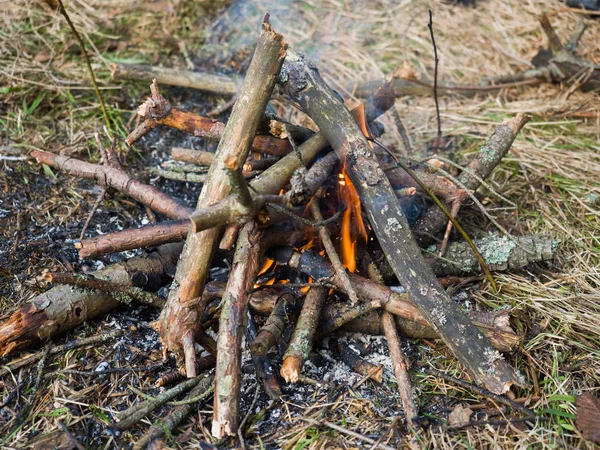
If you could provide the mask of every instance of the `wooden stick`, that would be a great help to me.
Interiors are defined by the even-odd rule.
[[[152,293],[145,291],[138,287],[118,285],[106,280],[97,278],[90,274],[52,273],[46,273],[42,275],[42,280],[59,285],[69,285],[81,288],[113,293],[113,298],[122,303],[129,304],[133,301],[137,301],[143,303],[162,308],[166,302],[163,299]]]
[[[458,359],[466,366],[473,378],[493,392],[500,393],[506,392],[518,380],[514,371],[492,347],[489,341],[468,319],[448,296],[423,258],[393,190],[369,144],[353,117],[343,104],[336,93],[330,89],[315,70],[298,54],[289,50],[280,80],[283,91],[294,101],[300,104],[317,125],[332,145],[338,156],[347,166],[348,175],[355,186],[380,244],[396,275],[423,316],[436,331]]]
[[[319,234],[321,242],[338,277],[349,297],[351,304],[355,304],[358,303],[358,297],[342,264],[335,248],[332,240],[327,228],[324,226],[319,229]],[[311,202],[311,209],[314,219],[319,222],[324,220],[320,210],[319,200],[316,195]]]
[[[226,125],[219,121],[175,108],[160,94],[158,85],[155,80],[151,85],[151,97],[138,108],[138,113],[144,120],[125,140],[126,144],[131,145],[151,130],[162,125],[186,132],[195,136],[211,140],[218,141],[222,138]],[[257,152],[280,156],[287,154],[291,149],[290,142],[267,135],[258,135],[252,138],[252,150]]]
[[[236,435],[239,423],[239,405],[240,399],[242,339],[246,329],[246,319],[249,296],[259,269],[260,260],[262,253],[261,243],[262,233],[254,221],[245,225],[240,232],[235,255],[224,296],[222,300],[223,305],[219,323],[219,334],[217,344],[218,355],[215,376],[215,392],[212,431],[213,436],[220,438],[226,435]]]
[[[327,296],[328,288],[321,286],[313,286],[309,290],[295,328],[287,348],[280,371],[281,376],[289,383],[296,383],[300,374],[303,363],[309,357],[313,344],[313,340],[317,327],[319,321],[320,313]]]
[[[377,366],[363,359],[358,355],[350,347],[344,346],[338,341],[334,339],[330,339],[328,347],[332,352],[340,357],[344,363],[357,373],[361,374],[378,383],[382,383],[383,379],[383,366]]]
[[[50,339],[90,319],[102,315],[115,308],[120,304],[110,293],[94,290],[84,290],[66,286],[57,286],[37,296],[29,302],[19,308],[0,325],[0,356],[4,356],[18,350],[23,349],[42,340]],[[156,252],[111,265],[104,269],[94,272],[94,275],[119,285],[156,288],[160,285],[165,273],[172,273],[182,248],[182,244],[170,244],[159,248]]]
[[[266,394],[272,400],[279,400],[281,396],[281,389],[276,375],[273,371],[269,358],[266,353],[263,355],[257,355],[253,354],[252,358],[256,373],[257,378],[261,381]],[[248,309],[247,311],[248,317],[248,323],[246,335],[247,342],[255,342],[257,337],[257,328],[251,313]],[[243,423],[239,428],[243,429]]]
[[[266,15],[257,46],[246,77],[215,155],[215,159],[210,168],[207,181],[204,185],[198,200],[197,208],[220,201],[231,193],[231,188],[224,170],[224,162],[233,156],[240,164],[246,160],[258,125],[270,97],[285,54],[286,46],[281,35],[273,32]],[[185,355],[186,374],[190,377],[195,376],[195,356],[193,350],[193,337],[199,326],[199,319],[202,314],[194,300],[200,296],[203,290],[209,267],[221,233],[221,228],[217,227],[188,235],[175,277],[174,287],[171,291],[166,305],[162,312],[157,325],[165,349]]]
[[[142,403],[136,404],[124,411],[118,413],[117,418],[118,422],[110,425],[110,428],[121,431],[128,429],[137,423],[152,411],[161,406],[173,398],[188,391],[197,385],[202,381],[206,384],[206,380],[210,380],[211,376],[201,376],[189,379],[170,389],[165,391],[154,398],[146,400]]]
[[[413,399],[412,386],[408,372],[409,365],[402,351],[393,317],[389,312],[383,311],[381,315],[382,326],[384,330],[394,368],[394,371],[398,385],[398,388],[403,406],[406,420],[409,427],[413,425],[413,421],[418,415],[418,411]]]
[[[474,191],[481,185],[481,181],[487,178],[507,153],[511,147],[514,140],[521,129],[531,118],[520,113],[514,118],[506,121],[496,129],[487,141],[480,149],[479,153],[475,159],[471,162],[467,168],[458,178],[461,184],[470,190]],[[422,244],[430,240],[430,236],[436,233],[446,225],[447,219],[444,213],[438,207],[430,207],[418,221],[414,228],[416,231],[417,238]]]
[[[154,247],[170,243],[179,242],[185,240],[189,230],[189,220],[181,220],[179,221],[169,221],[137,228],[126,229],[118,232],[105,234],[75,242],[74,247],[79,250],[79,258],[83,259],[96,257],[112,253],[145,247]]]
[[[178,219],[188,217],[192,210],[184,205],[179,201],[165,194],[152,186],[142,183],[123,171],[115,167],[93,164],[72,158],[37,150],[30,153],[40,163],[66,171],[71,175],[95,180],[98,185],[108,188],[112,188],[123,193],[156,211],[170,218]]]
[[[296,303],[296,297],[291,293],[285,293],[279,296],[274,308],[255,338],[250,345],[250,349],[253,356],[261,357],[266,356],[268,352],[280,339],[292,314]]]
[[[174,431],[179,424],[196,409],[196,403],[205,399],[212,392],[213,376],[209,376],[204,378],[193,388],[189,392],[185,398],[188,403],[175,407],[158,425],[152,425],[140,439],[133,446],[133,450],[141,450],[147,447],[153,441],[165,435],[165,433]]]
[[[194,150],[177,147],[173,147],[171,151],[171,157],[173,160],[195,164],[206,166],[210,166],[214,159],[214,153],[206,151],[198,150]]]
[[[226,94],[231,95],[236,94],[238,87],[238,83],[232,78],[222,75],[218,75],[201,72],[196,72],[145,65],[113,64],[111,67],[112,78],[116,80],[130,80],[151,81],[155,79],[161,84],[165,84],[175,86],[185,87],[218,94]]]

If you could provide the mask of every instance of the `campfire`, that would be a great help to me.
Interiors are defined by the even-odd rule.
[[[114,146],[102,145],[103,159],[101,165],[37,150],[31,154],[40,163],[95,182],[105,190],[116,190],[171,220],[79,240],[75,244],[82,259],[142,248],[149,252],[85,275],[47,272],[43,278],[56,286],[25,304],[0,324],[0,354],[8,355],[60,334],[87,320],[109,313],[122,303],[141,302],[161,309],[160,317],[151,325],[160,335],[165,357],[174,354],[180,370],[159,377],[159,386],[177,385],[116,415],[109,427],[118,431],[127,430],[160,406],[184,393],[190,403],[208,400],[214,394],[211,434],[218,439],[239,434],[243,419],[240,409],[243,358],[251,360],[265,393],[276,402],[281,396],[281,383],[312,382],[302,370],[312,351],[326,340],[329,349],[365,380],[382,383],[382,366],[368,361],[336,339],[342,330],[385,335],[401,400],[405,429],[414,431],[423,426],[409,374],[411,364],[400,342],[406,338],[441,340],[464,367],[473,382],[464,384],[510,406],[519,418],[533,416],[530,410],[505,396],[513,385],[525,386],[524,380],[502,355],[518,347],[523,338],[510,327],[506,312],[463,312],[445,288],[478,279],[494,290],[493,273],[553,259],[557,243],[551,236],[492,236],[472,241],[462,233],[460,211],[466,201],[478,201],[474,194],[511,148],[512,142],[530,118],[521,112],[497,127],[465,168],[458,170],[437,157],[415,165],[384,145],[379,138],[386,132],[376,120],[395,106],[396,94],[393,82],[384,82],[351,111],[341,98],[321,77],[312,62],[286,44],[283,36],[273,30],[266,15],[252,60],[241,88],[226,86],[235,98],[228,123],[176,108],[162,95],[156,78],[150,86],[150,96],[137,110],[137,126],[124,141],[130,146],[153,129],[172,128],[219,143],[216,152],[173,148],[170,161],[153,170],[157,176],[204,184],[195,209],[191,208],[157,188],[133,178],[119,163]],[[312,119],[318,131],[290,123],[266,110],[274,92]],[[161,434],[161,427],[153,426],[134,448],[141,448]],[[169,420],[189,414],[191,407],[183,402],[170,412]],[[162,286],[169,286],[168,299],[156,294]],[[123,67],[114,72],[125,77]]]

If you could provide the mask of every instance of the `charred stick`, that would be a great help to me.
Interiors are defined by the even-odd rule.
[[[250,345],[250,349],[253,356],[261,357],[267,355],[268,351],[279,341],[291,316],[292,316],[296,301],[296,296],[291,293],[285,293],[280,295],[271,313]],[[260,291],[252,295],[250,302],[251,305],[256,296]]]
[[[286,201],[292,206],[300,206],[308,203],[316,191],[330,176],[333,169],[338,161],[337,155],[332,151],[318,161],[314,163],[306,173],[296,172],[292,178],[291,187],[290,191],[286,195]],[[298,178],[298,182],[294,182],[294,178]]]
[[[53,273],[45,273],[42,277],[43,280],[58,285],[68,285],[80,288],[112,293],[114,299],[122,303],[129,304],[133,301],[139,302],[162,308],[166,304],[164,300],[156,295],[134,286],[127,286],[117,285],[109,281],[95,277],[89,274]]]
[[[520,112],[515,118],[506,121],[498,127],[487,141],[480,149],[478,154],[465,170],[458,178],[461,184],[470,190],[475,191],[481,184],[481,180],[485,180],[508,152],[511,147],[514,140],[521,129],[529,120],[531,119]],[[428,240],[430,236],[441,230],[447,224],[447,219],[445,215],[439,208],[432,206],[419,220],[415,228],[418,240],[423,243]]]
[[[262,31],[245,79],[216,152],[214,161],[210,168],[207,180],[198,199],[197,209],[206,204],[217,203],[230,194],[231,190],[224,168],[225,161],[233,157],[240,164],[247,159],[257,127],[269,100],[285,55],[286,46],[281,35],[273,32],[266,15],[262,27]],[[210,264],[222,232],[221,226],[188,235],[182,256],[177,267],[174,287],[171,291],[167,303],[160,316],[158,326],[162,341],[165,348],[185,357],[186,374],[190,377],[195,376],[195,359],[193,337],[199,326],[203,311],[199,310],[199,304],[194,301],[203,291]],[[215,429],[220,430],[219,421],[216,421]],[[220,397],[218,391],[216,397]]]
[[[322,308],[327,296],[328,288],[321,286],[314,286],[310,288],[305,300],[293,333],[287,348],[280,371],[281,376],[289,383],[296,383],[300,374],[303,363],[308,357],[311,351]]]
[[[350,348],[342,345],[338,340],[330,339],[328,348],[341,358],[343,362],[356,372],[378,383],[383,381],[383,366],[377,366],[363,359]]]
[[[159,92],[158,84],[154,81],[150,87],[152,96],[138,108],[138,113],[144,120],[137,128],[132,131],[125,141],[129,146],[147,133],[158,126],[163,125],[186,132],[195,136],[211,140],[218,141],[223,137],[226,125],[219,121],[174,108]],[[265,135],[258,135],[251,138],[252,151],[279,156],[289,153],[291,147],[288,141]]]
[[[194,89],[220,94],[227,94],[231,95],[236,94],[238,87],[238,83],[232,78],[222,75],[218,75],[201,72],[195,72],[154,66],[144,65],[112,64],[111,68],[112,78],[116,80],[130,80],[151,81],[155,79],[160,83],[174,86],[187,87]]]
[[[176,407],[157,425],[152,425],[140,439],[134,444],[133,449],[137,450],[141,450],[145,448],[153,441],[161,437],[166,433],[170,433],[188,416],[189,416],[196,407],[196,403],[205,399],[209,396],[212,391],[212,387],[214,379],[213,375],[203,378],[196,386],[191,389],[184,400],[190,402]],[[189,400],[197,400],[192,402]]]
[[[317,338],[321,338],[338,328],[375,309],[383,309],[404,319],[401,329],[405,335],[413,337],[434,337],[439,338],[439,333],[433,328],[410,300],[407,294],[400,294],[393,291],[388,287],[355,274],[349,274],[350,280],[361,301],[355,305],[348,305],[344,308],[334,308],[330,310],[326,308],[319,326]],[[343,293],[343,287],[332,267],[320,255],[308,250],[301,253],[289,249],[283,248],[268,252],[269,256],[276,259],[280,264],[286,264],[315,279],[326,279]],[[520,344],[521,338],[515,333],[475,321],[482,333],[490,339],[494,347],[502,351],[511,351]]]
[[[111,424],[110,428],[121,431],[128,429],[137,423],[154,410],[162,406],[167,402],[177,396],[188,391],[193,388],[199,383],[204,380],[210,379],[210,376],[199,376],[194,378],[189,379],[151,399],[146,400],[142,403],[136,404],[124,411],[117,414],[117,418],[118,422]]]
[[[418,415],[418,411],[413,399],[412,386],[408,372],[409,365],[403,352],[401,347],[393,317],[389,312],[383,311],[381,316],[382,326],[384,330],[394,368],[396,378],[400,395],[404,410],[406,422],[410,428],[414,420]]]
[[[71,175],[95,180],[98,185],[108,188],[112,188],[123,193],[156,211],[170,218],[179,219],[188,217],[192,210],[181,203],[152,186],[142,183],[120,169],[108,166],[93,164],[72,158],[38,150],[31,152],[31,156],[35,158],[41,163],[66,171]]]
[[[260,258],[263,252],[261,246],[262,231],[258,227],[254,221],[245,225],[240,232],[232,267],[223,299],[219,325],[217,368],[215,374],[216,378],[212,434],[219,439],[226,435],[236,435],[239,423],[239,411],[241,376],[240,363],[241,365],[242,340],[246,327],[246,320],[249,296],[259,269]]]
[[[296,52],[288,51],[280,82],[283,91],[293,100],[300,104],[328,139],[341,161],[346,164],[349,177],[355,186],[380,244],[397,277],[422,315],[437,332],[461,363],[465,364],[473,378],[495,393],[505,393],[513,383],[520,383],[514,371],[492,347],[489,341],[469,320],[449,297],[422,256],[420,250],[413,237],[399,202],[369,143],[355,121],[338,96],[320,77],[317,70]]]
[[[266,354],[260,355],[251,355],[256,372],[257,377],[262,383],[268,397],[272,400],[278,400],[281,396],[281,392],[278,380],[272,368],[269,358]],[[256,342],[257,336],[257,328],[251,313],[248,309],[247,311],[248,319],[248,323],[246,335],[248,342]],[[244,428],[242,423],[240,429]]]
[[[60,334],[90,319],[104,314],[120,305],[110,293],[94,290],[84,290],[67,286],[57,286],[37,296],[32,300],[19,308],[0,325],[0,357]],[[181,244],[169,244],[161,247],[155,252],[112,265],[104,269],[94,272],[94,275],[119,285],[153,288],[160,287],[165,274],[173,272],[182,248]]]
[[[180,221],[169,221],[137,228],[126,229],[122,231],[101,235],[75,242],[74,247],[79,250],[79,255],[80,259],[91,258],[107,254],[145,247],[156,247],[165,244],[184,241],[189,231],[189,220],[182,220]]]

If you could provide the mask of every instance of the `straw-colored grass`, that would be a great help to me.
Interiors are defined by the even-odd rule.
[[[600,202],[592,196],[600,196],[600,111],[597,94],[574,92],[567,86],[545,84],[467,98],[440,97],[442,132],[457,136],[458,150],[449,157],[463,164],[499,122],[521,111],[534,115],[490,180],[493,189],[518,206],[514,208],[488,190],[483,202],[502,225],[515,234],[550,233],[562,242],[555,264],[534,271],[496,276],[500,292],[494,295],[486,284],[472,296],[481,307],[511,307],[514,327],[527,335],[522,349],[507,357],[535,387],[515,391],[516,397],[533,397],[528,404],[541,419],[531,425],[483,426],[456,431],[441,431],[438,419],[447,419],[447,412],[434,413],[433,404],[450,409],[459,403],[480,403],[486,400],[429,375],[415,373],[413,378],[421,409],[428,414],[433,424],[416,439],[403,435],[406,448],[593,448],[574,427],[575,397],[584,392],[600,393]],[[535,16],[565,7],[560,1],[481,0],[475,9],[429,0],[357,2],[350,0],[314,0],[290,2],[248,0],[229,7],[214,1],[161,0],[153,2],[75,0],[65,5],[87,46],[115,131],[123,137],[131,114],[148,93],[144,83],[111,82],[108,69],[111,61],[155,63],[183,69],[195,63],[201,70],[235,72],[248,54],[264,12],[270,11],[273,25],[295,48],[310,55],[326,79],[347,98],[358,81],[389,77],[397,66],[407,65],[421,78],[433,77],[433,50],[429,38],[427,9],[431,7],[440,61],[440,80],[475,85],[485,78],[524,71],[532,67],[530,61],[539,48],[548,44]],[[25,153],[36,148],[97,159],[93,133],[107,134],[77,43],[61,16],[43,2],[1,0],[0,5],[0,127],[3,133],[0,155]],[[88,430],[90,436],[75,436],[111,448],[129,443],[109,435],[101,425],[105,417],[132,400],[121,393],[129,384],[143,383],[134,375],[112,375],[110,381],[60,376],[39,392],[31,409],[32,419],[2,443],[3,448],[24,448],[37,432],[48,433],[61,421],[72,430]],[[67,227],[71,220],[85,218],[96,196],[61,179],[41,190],[32,190],[22,219],[2,200],[49,174],[23,162],[1,161],[4,173],[0,173],[0,208],[9,210],[8,216],[0,215],[3,238],[11,242],[37,221],[39,226]],[[299,416],[315,414],[314,404],[325,405],[326,390],[316,390],[300,402],[287,397],[277,427],[265,431],[255,419],[246,444],[250,448],[370,448],[353,437],[301,421]],[[351,431],[395,443],[393,419],[401,404],[390,381],[369,397],[350,392],[334,407],[326,408],[326,419]],[[0,256],[10,275],[0,272],[2,311],[30,296],[32,286],[25,283],[26,276],[33,277],[41,270],[65,264],[58,256],[48,257],[41,248],[38,255],[27,255],[32,266],[27,269],[11,260],[18,251]],[[435,136],[436,124],[433,98],[398,98],[397,105],[419,157],[427,156],[424,143]],[[573,12],[560,12],[550,19],[563,42],[580,19],[590,26],[579,45],[578,55],[600,64],[600,22]],[[53,361],[52,370],[118,357],[124,343],[116,349],[110,346],[67,353]],[[460,378],[468,377],[440,343],[417,346],[420,360]],[[174,448],[191,448],[208,437],[207,421],[211,414],[203,410],[182,428],[193,428],[186,442],[169,441]],[[397,144],[400,138],[391,119],[384,117],[386,143]],[[21,376],[36,378],[34,370]]]

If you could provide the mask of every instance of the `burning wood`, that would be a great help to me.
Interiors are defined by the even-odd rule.
[[[191,389],[191,396],[208,395],[212,378],[201,378],[196,375],[215,366],[212,433],[217,439],[238,433],[240,425],[241,366],[244,334],[248,342],[257,376],[270,398],[277,400],[281,392],[268,354],[276,344],[287,346],[279,372],[288,384],[297,382],[315,344],[338,329],[385,335],[408,425],[418,415],[408,373],[409,367],[397,336],[442,340],[478,383],[500,395],[520,380],[496,349],[511,353],[523,340],[509,327],[508,312],[480,314],[474,310],[465,315],[449,297],[436,276],[480,273],[480,263],[469,246],[452,241],[441,259],[439,246],[418,247],[444,228],[447,219],[436,206],[426,210],[412,230],[397,197],[422,197],[426,189],[409,176],[410,168],[384,167],[385,157],[371,147],[373,122],[395,104],[393,84],[385,83],[351,113],[305,58],[287,48],[282,36],[273,31],[266,17],[245,81],[238,91],[234,80],[211,78],[203,89],[238,94],[227,124],[175,108],[160,94],[156,80],[151,85],[151,97],[137,111],[143,122],[124,140],[130,145],[153,128],[163,125],[219,142],[217,153],[173,148],[171,159],[202,166],[203,188],[194,211],[156,188],[137,181],[120,168],[93,164],[41,151],[31,153],[40,162],[119,191],[173,220],[77,241],[81,259],[136,248],[163,245],[148,257],[137,257],[86,276],[47,273],[47,280],[62,284],[37,297],[0,324],[0,355],[5,355],[66,330],[116,307],[121,297],[163,306],[162,299],[141,289],[158,288],[167,274],[176,276],[156,326],[166,352],[175,352],[181,372],[160,378],[165,383],[189,377],[180,388],[119,414],[115,429],[125,429],[178,393]],[[416,170],[418,178],[458,214],[463,202],[497,166],[528,119],[522,113],[498,127],[469,166],[451,181],[440,171]],[[555,257],[556,243],[551,237],[488,237],[474,242],[491,270],[514,270]],[[283,93],[316,122],[318,133],[280,121],[265,122],[265,110],[277,81]],[[150,77],[186,87],[204,78],[156,69],[119,66],[114,75],[146,79]],[[384,369],[363,359],[339,342],[331,339],[329,348],[354,370],[381,383]],[[404,290],[397,292],[379,280],[369,279],[365,257],[372,262],[382,251],[385,256],[377,263],[388,280],[397,278]],[[204,289],[212,265],[228,274],[227,280]],[[165,422],[168,428],[175,426],[192,408],[181,405]],[[236,243],[234,252],[215,259],[217,244],[227,249]],[[154,426],[138,447],[162,433]],[[210,354],[197,359],[196,342]],[[263,324],[258,333],[251,310]],[[256,134],[269,126],[272,135]],[[179,244],[161,245],[186,239],[185,246]],[[211,329],[219,334],[215,343]]]

